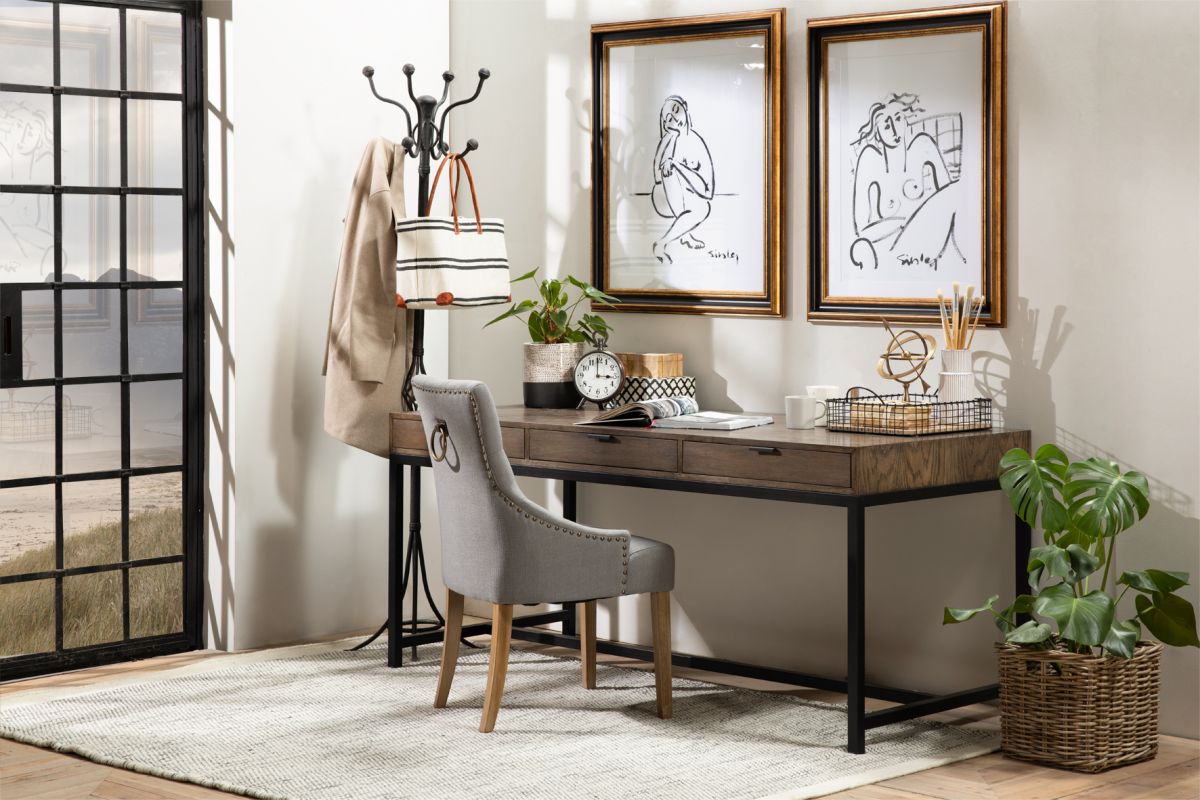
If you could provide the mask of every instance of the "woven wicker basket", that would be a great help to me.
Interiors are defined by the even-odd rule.
[[[1001,702],[1003,752],[1012,758],[1083,772],[1094,773],[1156,757],[1158,742],[1158,709],[1161,644],[1139,642],[1131,659],[1078,654],[1059,651],[1035,651],[1008,644],[996,644]]]

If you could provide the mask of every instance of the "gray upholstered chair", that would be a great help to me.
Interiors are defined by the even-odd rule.
[[[674,585],[674,553],[670,545],[631,535],[628,531],[591,528],[565,519],[528,500],[520,490],[502,446],[501,431],[494,403],[486,386],[476,381],[442,380],[421,376],[412,381],[431,455],[439,508],[443,578],[448,590],[445,638],[435,707],[445,707],[459,650],[464,596],[491,602],[494,611],[486,693],[480,731],[489,732],[494,729],[506,675],[514,604],[580,602],[583,681],[585,688],[595,688],[596,599],[651,593],[657,714],[663,719],[671,717],[669,594]]]

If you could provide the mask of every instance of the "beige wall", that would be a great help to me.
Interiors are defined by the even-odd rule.
[[[332,4],[318,0],[242,0],[205,4],[208,59],[208,334],[209,342],[207,520],[208,634],[213,646],[230,649],[261,646],[379,625],[386,615],[387,461],[341,444],[324,433],[322,360],[330,302],[350,184],[368,138],[382,134],[398,142],[405,135],[401,112],[374,99],[360,70],[368,62],[377,68],[377,85],[384,95],[404,96],[402,65],[409,60],[418,66],[419,91],[435,91],[448,61],[448,0]],[[445,370],[447,320],[429,320],[427,342],[431,371]],[[409,183],[416,185],[415,167],[410,162]]]
[[[978,335],[976,361],[1011,425],[1032,427],[1035,442],[1056,441],[1076,454],[1104,454],[1150,475],[1156,504],[1148,520],[1123,538],[1120,566],[1188,569],[1200,580],[1199,358],[1198,353],[1200,138],[1200,6],[1193,2],[1020,2],[1010,5],[1008,153],[1010,325]],[[472,162],[485,214],[506,217],[510,258],[517,272],[542,264],[551,274],[589,275],[589,24],[599,22],[763,7],[758,1],[606,2],[455,0],[450,9],[452,66],[461,76],[487,65],[494,74],[478,104],[465,108],[458,129],[482,143]],[[581,519],[592,524],[626,526],[674,544],[678,560],[675,630],[677,649],[835,675],[844,674],[844,549],[842,512],[744,500],[616,488],[582,487]],[[868,512],[869,680],[944,692],[993,680],[990,625],[941,628],[941,605],[973,603],[991,593],[1010,591],[1012,529],[999,493],[874,509]],[[804,318],[806,162],[805,18],[905,6],[866,0],[860,3],[806,2],[788,4],[789,317],[784,321],[615,314],[618,348],[683,352],[707,408],[782,411],[782,397],[812,383],[871,384],[881,335],[876,327],[810,324]],[[521,327],[514,324],[480,334],[487,310],[451,314],[451,375],[485,379],[502,402],[520,402]],[[1200,735],[1200,653],[1173,650],[1164,659],[1163,729],[1179,735]],[[631,599],[608,603],[600,632],[627,640],[648,640],[648,605]],[[554,486],[530,480],[530,495],[554,504]]]

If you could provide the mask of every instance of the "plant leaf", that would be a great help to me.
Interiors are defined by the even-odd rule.
[[[1044,444],[1032,457],[1023,448],[1015,448],[1004,454],[999,463],[999,481],[1014,510],[1020,518],[1032,526],[1036,526],[1040,517],[1042,527],[1049,532],[1058,532],[1066,527],[1068,519],[1065,507],[1059,498],[1063,488],[1068,460],[1063,451],[1053,444]]]
[[[507,310],[484,325],[485,328],[497,322],[515,316],[519,313],[518,306],[515,304]]]
[[[535,311],[529,315],[527,326],[532,342],[537,343],[546,343],[545,327],[541,313]]]
[[[1030,619],[1020,626],[1006,633],[1005,638],[1006,642],[1017,644],[1034,644],[1043,642],[1049,638],[1051,634],[1050,625]]]
[[[1101,644],[1107,637],[1113,621],[1115,604],[1111,596],[1098,589],[1080,597],[1076,596],[1070,585],[1058,584],[1042,591],[1034,604],[1034,612],[1052,619],[1057,623],[1062,637],[1078,644],[1092,646]]]
[[[983,606],[972,609],[944,608],[943,621],[942,625],[958,623],[966,621],[972,618],[979,613],[990,610],[995,602],[999,599],[999,595],[991,595]]]
[[[540,268],[534,268],[534,269],[516,278],[511,280],[510,283],[515,283],[530,279],[534,277]]]
[[[1188,584],[1189,576],[1187,572],[1171,572],[1152,569],[1141,571],[1124,571],[1118,580],[1118,583],[1127,585],[1137,590],[1149,593],[1156,592],[1172,592]]]
[[[1161,592],[1155,592],[1149,596],[1141,594],[1136,595],[1135,602],[1139,618],[1154,636],[1165,644],[1176,646],[1200,646],[1200,640],[1197,636],[1194,608],[1188,601],[1174,594]]]
[[[1122,621],[1115,621],[1112,626],[1103,644],[1104,649],[1108,652],[1121,657],[1132,658],[1137,641],[1141,634],[1141,626],[1136,619]]]
[[[1012,603],[999,614],[994,621],[998,629],[1005,634],[1013,630],[1016,614],[1026,614],[1031,613],[1035,599],[1032,595],[1023,594],[1017,596]]]
[[[1071,544],[1065,548],[1054,545],[1043,546],[1032,549],[1028,566],[1030,587],[1036,589],[1044,572],[1053,577],[1061,578],[1070,583],[1075,583],[1094,573],[1102,564],[1101,560],[1077,544]]]
[[[1085,461],[1072,463],[1067,470],[1067,479],[1063,489],[1063,496],[1068,504],[1068,512],[1080,529],[1093,538],[1113,536],[1129,528],[1146,515],[1149,509],[1149,486],[1145,476],[1135,471],[1122,473],[1117,463],[1091,457]]]

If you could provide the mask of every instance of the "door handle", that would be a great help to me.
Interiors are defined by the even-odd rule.
[[[616,438],[612,434],[592,433],[587,433],[587,437],[596,441],[603,442],[615,442]]]
[[[750,446],[749,449],[753,452],[759,455],[776,455],[780,454],[779,448],[764,446]]]

